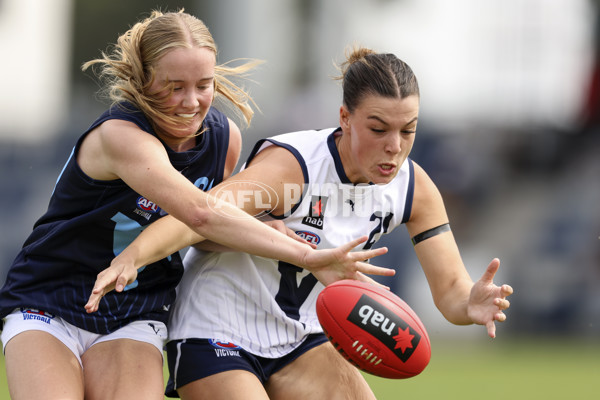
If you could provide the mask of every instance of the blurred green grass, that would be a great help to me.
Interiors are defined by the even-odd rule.
[[[442,341],[432,338],[432,356],[430,364],[419,376],[405,380],[390,380],[364,374],[379,400],[408,399],[412,400],[427,399],[467,400],[474,399],[496,400],[517,399],[596,399],[600,388],[596,382],[600,376],[600,340],[584,340],[571,337],[545,339],[516,339],[508,340],[505,335],[502,339],[486,341]],[[0,362],[2,370],[0,376],[0,400],[9,399],[3,356]]]
[[[432,341],[432,357],[429,365],[419,376],[401,381],[395,381],[374,377],[368,377],[369,382],[379,400],[406,399],[416,400],[427,399],[469,400],[474,399],[496,400],[515,399],[596,399],[600,388],[596,382],[600,376],[600,340],[579,340],[571,337],[548,339],[534,339],[506,340],[505,336],[501,339],[470,343],[465,341],[447,342]]]

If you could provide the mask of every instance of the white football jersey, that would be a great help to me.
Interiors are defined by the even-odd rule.
[[[184,259],[185,273],[180,284],[169,327],[170,340],[190,338],[206,338],[235,343],[255,355],[271,358],[281,357],[295,349],[309,334],[322,332],[315,310],[316,299],[323,286],[311,273],[292,264],[238,252],[211,253],[191,248]],[[259,141],[249,157],[249,161],[264,148],[274,145],[284,147],[293,153],[301,166],[305,177],[305,188],[300,200],[285,216],[271,216],[283,220],[288,227],[307,240],[317,245],[319,249],[336,247],[360,236],[368,235],[369,239],[361,248],[370,248],[381,236],[409,219],[412,203],[414,183],[412,161],[406,159],[394,180],[384,185],[353,185],[346,176],[334,141],[334,136],[341,133],[341,129],[294,132]]]

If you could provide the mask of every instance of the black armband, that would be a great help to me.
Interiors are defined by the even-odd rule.
[[[430,229],[416,235],[411,239],[413,246],[427,239],[440,234],[451,230],[449,223],[446,223]]]

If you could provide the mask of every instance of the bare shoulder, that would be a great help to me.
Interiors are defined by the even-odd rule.
[[[425,202],[435,200],[436,197],[441,196],[437,187],[433,181],[424,169],[419,165],[412,160],[414,168],[414,176],[415,182],[414,201],[423,201]]]
[[[229,179],[237,180],[259,182],[264,187],[268,187],[275,197],[281,199],[292,193],[301,193],[304,185],[304,175],[301,167],[295,156],[288,150],[279,146],[273,145],[264,149],[254,157],[249,165],[243,170]],[[292,203],[288,202],[280,202],[270,210],[276,215],[280,215],[288,211],[283,208],[285,204],[289,205]]]
[[[263,170],[271,171],[276,175],[290,179],[295,182],[303,182],[304,178],[300,164],[292,152],[283,147],[275,145],[271,145],[258,153],[247,166],[247,169],[256,171]]]
[[[277,145],[270,145],[259,152],[252,160],[250,165],[254,165],[265,161],[269,163],[274,163],[278,161],[291,161],[299,165],[298,162],[292,152],[285,148]]]
[[[121,177],[119,171],[141,161],[144,158],[157,160],[162,158],[161,153],[166,157],[166,152],[158,139],[142,130],[132,122],[116,119],[112,119],[103,123],[88,133],[83,141],[77,157],[78,164],[87,175],[95,179],[104,180],[117,179]]]
[[[116,119],[112,119],[104,122],[89,133],[83,143],[89,142],[93,145],[100,146],[100,151],[110,154],[114,153],[117,154],[130,152],[134,148],[138,148],[138,146],[144,146],[148,143],[158,145],[159,141],[153,136],[144,131],[135,124],[129,121]]]
[[[128,144],[131,142],[143,144],[145,142],[158,144],[159,142],[154,136],[149,134],[132,122],[118,119],[111,119],[98,126],[95,130],[104,146],[111,148],[122,149],[124,144]]]

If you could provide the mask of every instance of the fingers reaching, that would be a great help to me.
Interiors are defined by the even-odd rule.
[[[387,286],[380,283],[368,276],[362,273],[358,272],[357,274],[357,278],[356,280],[363,282],[372,284],[383,288],[390,291],[390,287]]]
[[[513,294],[513,288],[509,285],[505,284],[501,286],[501,294],[502,298],[505,298],[512,294]]]
[[[496,327],[493,319],[486,324],[487,331],[490,338],[495,338],[496,336]]]
[[[504,310],[509,308],[510,306],[510,301],[506,299],[504,298],[506,297],[500,297],[502,298],[497,298],[494,302],[494,303],[500,310]]]
[[[104,291],[98,291],[100,292],[93,291],[88,300],[88,301],[84,307],[85,308],[87,313],[92,313],[97,311],[99,307],[99,304],[101,300],[105,293]]]
[[[498,258],[494,258],[490,263],[486,269],[486,270],[481,278],[481,280],[487,283],[489,283],[493,282],[494,277],[499,268],[500,264],[500,260]]]
[[[485,326],[488,334],[492,338],[496,338],[496,322],[502,322],[506,321],[507,317],[504,311],[508,309],[511,305],[507,297],[514,293],[511,286],[504,284],[498,287],[493,281],[500,265],[499,259],[495,258],[490,263],[483,274],[480,280],[475,283],[472,288],[469,300],[468,313],[473,322]]]
[[[372,275],[391,276],[395,275],[396,270],[388,268],[376,266],[365,262],[358,262],[357,269],[359,273]]]
[[[379,248],[367,250],[364,250],[351,253],[350,253],[354,258],[356,260],[367,260],[387,253],[388,251],[387,247],[383,247]]]
[[[354,248],[363,243],[369,238],[365,235],[351,241],[341,246],[340,247],[341,250],[345,252],[349,252]]]
[[[92,313],[97,311],[101,300],[110,291],[115,290],[118,292],[122,292],[128,284],[130,284],[137,279],[137,270],[132,267],[130,271],[122,265],[115,264],[98,274],[97,278],[88,301],[84,307],[87,313]]]
[[[506,319],[506,315],[502,312],[500,312],[495,315],[495,320],[499,322],[504,322]]]
[[[123,274],[122,274],[118,276],[116,284],[114,288],[117,292],[122,292],[129,283],[131,283],[132,282],[128,282],[128,278]]]

